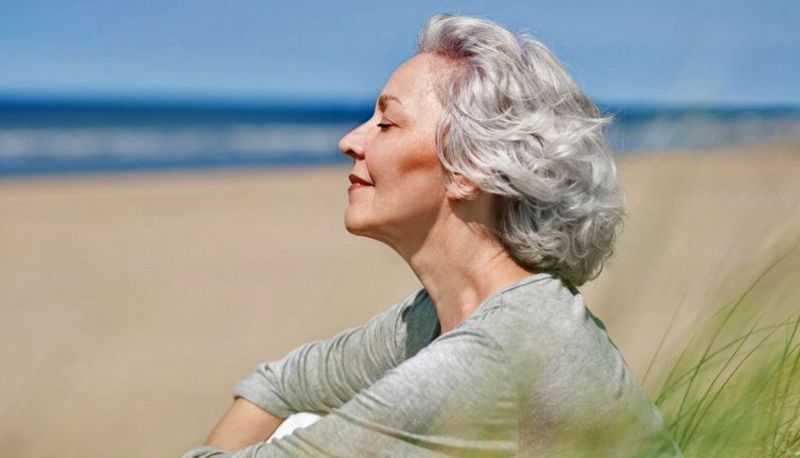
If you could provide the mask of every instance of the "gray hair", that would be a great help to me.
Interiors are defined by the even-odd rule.
[[[530,270],[552,272],[577,286],[596,277],[613,251],[616,235],[624,215],[624,195],[617,183],[615,166],[602,130],[609,121],[581,91],[559,61],[541,42],[528,35],[517,35],[490,21],[466,16],[436,15],[431,18],[419,34],[418,52],[440,55],[451,63],[452,70],[438,87],[444,108],[437,127],[437,153],[445,170],[447,188],[461,198],[473,198],[453,176],[458,173],[475,184],[484,192],[500,196],[495,227],[488,228],[505,247],[516,262]]]

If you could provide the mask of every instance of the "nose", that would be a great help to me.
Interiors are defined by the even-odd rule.
[[[342,153],[354,160],[364,160],[364,153],[366,145],[366,138],[364,130],[365,123],[355,128],[342,137],[339,142],[339,148]]]

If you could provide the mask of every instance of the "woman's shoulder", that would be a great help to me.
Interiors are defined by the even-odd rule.
[[[492,337],[503,351],[510,364],[535,372],[538,378],[551,378],[557,380],[589,381],[592,377],[606,376],[610,387],[619,381],[618,377],[622,371],[628,371],[622,355],[607,333],[605,326],[587,307],[580,292],[567,282],[554,275],[538,274],[502,291],[464,322],[464,328],[479,331]]]
[[[470,327],[492,336],[502,350],[504,358],[511,369],[508,375],[515,381],[523,397],[536,400],[534,410],[540,414],[530,416],[523,413],[523,435],[535,437],[544,425],[537,423],[541,419],[545,425],[560,425],[569,431],[575,420],[586,427],[595,428],[602,424],[634,421],[619,431],[630,431],[629,435],[618,440],[657,444],[673,445],[665,431],[660,413],[644,392],[618,349],[609,336],[603,323],[587,307],[581,294],[568,283],[555,276],[543,276],[508,289],[479,311]]]

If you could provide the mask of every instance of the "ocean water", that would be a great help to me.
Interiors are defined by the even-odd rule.
[[[5,176],[168,169],[257,166],[308,165],[350,161],[336,149],[339,137],[371,116],[371,104],[216,103],[192,101],[143,101],[0,98],[0,177]],[[800,109],[791,107],[727,108],[704,107],[670,108],[647,106],[604,106],[603,110],[615,117],[608,131],[608,138],[616,154],[629,154],[654,149],[681,148],[744,143],[800,136]]]

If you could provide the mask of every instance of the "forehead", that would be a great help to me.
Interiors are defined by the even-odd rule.
[[[423,53],[414,56],[406,61],[397,68],[384,87],[383,94],[387,94],[398,98],[403,105],[410,103],[419,103],[425,100],[433,99],[435,102],[435,87],[437,81],[447,74],[447,67],[443,58],[429,53]]]

